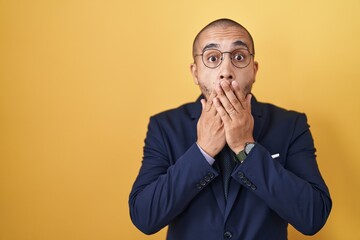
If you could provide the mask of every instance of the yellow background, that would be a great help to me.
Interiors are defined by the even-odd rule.
[[[0,0],[0,240],[127,239],[164,239],[165,230],[152,236],[145,236],[134,227],[129,218],[127,201],[131,187],[140,166],[143,144],[149,116],[162,111],[196,99],[200,90],[193,84],[189,69],[193,36],[208,22],[221,17],[233,18],[247,27],[255,39],[256,57],[260,66],[254,93],[259,100],[307,113],[318,152],[318,163],[332,194],[333,210],[325,227],[314,237],[305,237],[290,228],[289,239],[360,240],[360,190],[360,140],[360,0],[328,1],[293,1],[285,0],[265,1],[206,1],[184,0],[180,1],[50,0],[16,1]]]

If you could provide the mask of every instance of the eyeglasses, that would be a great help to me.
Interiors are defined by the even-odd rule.
[[[240,49],[236,49],[231,52],[221,52],[220,50],[216,49],[209,49],[205,50],[202,54],[198,54],[193,57],[202,56],[202,60],[205,66],[212,69],[216,68],[221,65],[222,62],[224,58],[224,53],[229,53],[231,58],[231,62],[235,67],[240,68],[244,68],[246,67],[250,64],[251,58],[255,55],[251,53],[247,49],[243,48],[238,48]]]

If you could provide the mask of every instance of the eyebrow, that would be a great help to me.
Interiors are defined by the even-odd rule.
[[[208,44],[203,48],[202,52],[203,52],[208,49],[218,48],[221,46],[219,44],[211,43]]]
[[[220,45],[215,43],[211,43],[207,44],[203,49],[202,52],[203,52],[209,49],[215,49],[213,48],[219,49],[220,47]],[[231,44],[234,46],[243,46],[247,48],[248,49],[249,49],[247,45],[247,44],[240,40],[236,41]]]
[[[234,46],[244,46],[248,49],[249,49],[247,45],[248,44],[246,44],[242,41],[239,40],[231,44]]]

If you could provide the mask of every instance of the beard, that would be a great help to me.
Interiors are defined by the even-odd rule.
[[[249,94],[250,94],[252,89],[253,83],[250,83],[246,85],[243,91],[245,97]]]
[[[201,92],[203,96],[204,96],[207,101],[208,99],[208,98],[210,95],[212,91],[213,90],[211,90],[205,86],[200,86]]]

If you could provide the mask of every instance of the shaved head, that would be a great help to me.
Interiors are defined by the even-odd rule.
[[[251,45],[250,51],[252,51],[252,54],[255,54],[254,42],[252,37],[248,30],[240,24],[230,19],[222,18],[223,19],[218,19],[210,23],[203,28],[196,36],[193,42],[193,53],[192,51],[193,57],[197,54],[200,54],[197,52],[197,48],[196,46],[200,37],[203,32],[211,28],[215,28],[220,27],[218,28],[236,27],[243,30],[248,34],[251,41]]]

